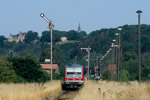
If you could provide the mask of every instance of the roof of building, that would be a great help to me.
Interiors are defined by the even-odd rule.
[[[11,35],[9,36],[13,36],[11,37],[16,40],[17,39],[18,39],[19,34],[23,35],[27,34],[24,32],[23,34],[20,30],[20,33],[16,35],[9,34]]]
[[[18,35],[12,35],[13,39],[18,39]]]
[[[70,65],[66,65],[66,67],[84,67],[82,65],[78,64],[68,64]]]
[[[43,69],[51,69],[51,64],[39,64],[41,65]],[[58,64],[53,64],[53,69],[58,69]]]
[[[105,70],[111,71],[112,70],[116,71],[116,64],[109,64],[108,67],[105,68]]]
[[[21,30],[19,34],[24,35],[27,33],[23,32],[25,33],[22,33]]]
[[[42,66],[42,70],[43,69],[49,73],[50,73],[51,65],[51,64],[46,63],[44,64],[39,64]],[[58,64],[53,64],[53,68],[55,71],[55,73],[59,73]]]

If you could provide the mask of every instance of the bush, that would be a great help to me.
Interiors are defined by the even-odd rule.
[[[104,71],[102,78],[104,80],[110,80],[110,71]]]
[[[18,77],[14,70],[13,70],[11,66],[12,66],[11,63],[10,63],[6,61],[1,58],[0,59],[0,82],[8,82],[6,83],[13,82],[17,82]]]
[[[30,55],[28,55],[24,57],[12,57],[7,60],[12,63],[12,67],[15,71],[18,76],[24,79],[24,81],[29,82],[45,82],[50,79],[49,76],[49,74],[48,73],[43,71],[40,65],[34,57]]]
[[[123,82],[128,82],[129,80],[129,75],[128,71],[124,70],[122,70],[121,73],[121,78]]]

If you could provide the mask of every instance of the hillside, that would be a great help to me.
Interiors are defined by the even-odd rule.
[[[118,32],[117,28],[111,28],[109,29],[102,29],[94,31],[88,34],[87,33],[83,31],[79,33],[78,32],[73,30],[66,32],[67,31],[62,31],[54,30],[53,38],[54,44],[54,53],[53,51],[54,59],[54,63],[58,63],[61,67],[67,64],[76,62],[81,64],[85,66],[87,65],[86,58],[87,52],[79,49],[81,48],[90,46],[91,50],[90,60],[90,64],[92,72],[91,71],[92,74],[94,70],[94,66],[97,65],[97,56],[99,60],[106,52],[110,47],[113,39],[117,39],[117,38],[114,33],[118,33]],[[41,37],[39,37],[37,32],[28,31],[26,36],[24,42],[14,43],[16,42],[4,42],[5,39],[6,41],[6,37],[2,36],[0,36],[0,54],[4,56],[4,57],[13,56],[24,56],[27,54],[32,54],[41,62],[43,62],[45,58],[49,58],[50,56],[49,47],[50,36],[49,31],[43,31]],[[122,28],[121,35],[121,42],[123,57],[122,62],[123,69],[133,76],[128,78],[131,80],[137,79],[137,66],[138,62],[137,58],[138,50],[138,26],[136,25],[126,25],[122,26],[119,26]],[[150,69],[150,55],[150,25],[146,25],[144,24],[142,25],[141,26],[141,53],[142,65],[142,69],[145,73],[141,74],[144,80],[149,77],[150,79]],[[68,42],[61,42],[60,38],[62,37],[67,37]]]

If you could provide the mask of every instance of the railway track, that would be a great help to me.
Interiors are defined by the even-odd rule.
[[[66,91],[62,91],[59,96],[55,99],[53,100],[73,100],[74,97],[76,97],[74,96],[78,94],[78,90],[64,90]]]

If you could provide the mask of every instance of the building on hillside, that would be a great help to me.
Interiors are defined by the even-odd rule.
[[[51,71],[51,64],[47,63],[42,63],[44,64],[39,64],[41,65],[43,70],[47,71],[49,74]],[[56,71],[54,72],[58,74],[59,72],[58,64],[53,64],[53,70]]]
[[[62,37],[59,39],[63,42],[69,41],[67,39],[67,38],[68,37]]]
[[[14,40],[17,44],[20,40],[20,42],[23,42],[25,38],[26,33],[24,33],[20,32],[19,34],[15,35],[10,34],[10,36],[8,38],[8,42],[13,42]]]

